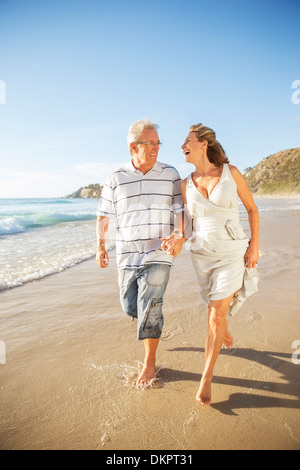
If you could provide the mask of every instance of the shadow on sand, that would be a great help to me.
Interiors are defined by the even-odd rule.
[[[245,389],[245,392],[231,394],[228,400],[221,402],[212,404],[211,407],[227,415],[238,415],[234,410],[246,408],[272,408],[276,407],[281,408],[300,409],[300,390],[299,392],[300,367],[292,363],[291,358],[291,354],[267,351],[259,351],[247,348],[236,348],[231,351],[227,350],[221,350],[221,354],[229,355],[241,358],[249,361],[258,363],[273,370],[278,371],[280,380],[273,382],[231,377],[214,376],[213,383],[238,387]],[[200,381],[201,376],[200,374],[165,368],[162,368],[158,374],[163,383],[182,381]],[[246,392],[255,389],[284,395],[285,397],[276,397],[265,395],[260,395]],[[203,348],[187,347],[177,347],[169,351],[176,351],[205,352]],[[287,400],[286,396],[295,397]]]

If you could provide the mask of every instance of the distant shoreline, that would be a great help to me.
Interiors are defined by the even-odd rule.
[[[300,193],[292,194],[261,194],[257,195],[254,193],[252,193],[253,197],[255,198],[268,199],[266,198],[275,199],[300,199]],[[57,199],[81,199],[79,200],[86,199],[100,199],[97,197],[86,198],[80,197],[60,197]]]
[[[11,200],[52,200],[50,199],[59,200],[96,200],[100,198],[96,197],[86,198],[80,197],[76,197],[56,196],[51,196],[47,197],[30,197],[26,198],[14,197],[1,197],[0,200],[6,201]],[[254,198],[265,199],[300,199],[300,195],[299,193],[293,194],[258,194],[252,193],[252,194]]]

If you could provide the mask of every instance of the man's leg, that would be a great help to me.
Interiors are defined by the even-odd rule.
[[[136,386],[152,385],[156,379],[156,353],[159,341],[159,338],[156,339],[150,338],[144,340],[145,356],[143,368],[136,382]]]
[[[137,301],[138,287],[136,277],[136,269],[124,269],[119,271],[118,276],[118,281],[120,292],[120,301],[123,312],[127,315],[133,319],[137,317]]]
[[[169,280],[170,272],[170,265],[154,264],[145,267],[141,272],[138,281],[139,290],[138,295],[138,339],[144,341],[145,353],[145,357],[143,369],[137,380],[136,385],[141,387],[150,385],[156,380],[156,354],[159,341],[162,332],[163,322],[162,308],[163,302],[163,297]]]

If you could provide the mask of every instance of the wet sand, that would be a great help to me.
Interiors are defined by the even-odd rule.
[[[249,299],[237,315],[230,320],[230,328],[235,340],[233,351],[222,350],[216,366],[211,407],[203,407],[195,399],[204,363],[204,347],[207,320],[206,305],[201,301],[188,250],[183,252],[175,262],[164,303],[165,324],[158,354],[159,379],[152,389],[136,390],[133,386],[143,359],[143,344],[136,340],[136,323],[129,320],[120,310],[114,252],[111,256],[111,267],[101,271],[92,259],[62,273],[1,293],[0,339],[6,347],[5,364],[0,364],[0,449],[7,449],[189,450],[204,449],[300,449],[300,365],[291,359],[294,352],[298,358],[294,342],[299,340],[297,349],[300,349],[299,257],[300,212],[293,211],[274,218],[261,218],[261,248],[263,255],[259,263],[261,277],[259,292]]]

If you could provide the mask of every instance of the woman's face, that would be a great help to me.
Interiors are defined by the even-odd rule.
[[[198,159],[198,158],[203,156],[204,142],[199,142],[198,140],[195,132],[190,132],[187,137],[184,143],[181,147],[184,153],[186,162],[190,162],[192,163]]]

